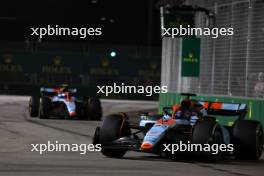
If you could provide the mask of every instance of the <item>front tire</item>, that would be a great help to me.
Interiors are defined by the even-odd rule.
[[[205,144],[209,144],[211,148],[210,150],[212,149],[212,145],[219,145],[223,144],[223,138],[222,131],[220,126],[215,120],[209,119],[208,120],[204,120],[200,122],[197,123],[194,128],[192,138],[192,143],[195,144],[200,144],[204,145]],[[203,156],[201,157],[206,158],[207,161],[210,161],[214,162],[220,159],[222,154],[221,150],[220,152],[219,150],[218,153],[212,153],[215,151],[204,152],[206,151],[198,151],[198,156]]]
[[[257,160],[261,157],[263,149],[263,137],[264,139],[263,133],[263,129],[261,124],[259,121],[251,120],[239,120],[234,124],[233,129],[233,134],[234,150],[234,154],[237,160],[238,159],[248,159]]]
[[[51,102],[49,98],[47,97],[42,97],[40,98],[39,113],[39,118],[42,119],[48,119],[50,116],[50,110]]]
[[[111,145],[111,142],[122,137],[129,136],[130,136],[130,129],[129,125],[128,118],[124,113],[120,114],[116,114],[108,116],[104,119],[102,127],[100,129],[100,133],[99,142],[101,143],[102,147],[102,154],[108,157],[112,157],[119,158],[123,157],[127,151],[128,150],[122,149],[115,149],[107,148],[107,145]]]
[[[39,113],[39,101],[40,101],[39,97],[35,96],[31,96],[29,102],[29,115],[32,117],[37,117]]]

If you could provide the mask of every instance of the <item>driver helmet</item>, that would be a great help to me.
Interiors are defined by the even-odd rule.
[[[186,99],[182,101],[181,104],[181,109],[184,110],[189,110],[191,106],[191,101],[187,99]]]
[[[69,91],[68,86],[67,84],[62,84],[60,90],[60,92],[64,93]]]

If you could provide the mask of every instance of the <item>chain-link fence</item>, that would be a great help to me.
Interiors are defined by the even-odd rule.
[[[214,94],[249,97],[264,97],[264,74],[263,76],[264,68],[264,52],[263,48],[264,44],[264,1],[260,0],[254,1],[240,1],[236,0],[230,1],[215,0],[213,1],[200,1],[200,5],[210,9],[216,14],[216,27],[230,27],[234,28],[234,35],[230,37],[220,37],[216,39],[202,38],[201,41],[201,76],[199,82],[199,92],[205,94]]]
[[[183,77],[181,82],[174,79],[169,82],[169,89],[173,92],[186,92],[184,91],[194,92],[207,95],[220,95],[246,97],[255,97],[264,98],[264,14],[264,0],[217,0],[191,0],[188,2],[192,5],[197,5],[206,8],[215,13],[215,27],[221,28],[222,27],[228,28],[232,27],[234,30],[234,35],[230,36],[220,36],[216,39],[206,36],[201,36],[200,76],[199,78],[189,78]],[[206,21],[202,15],[195,15],[198,17],[197,26],[201,27],[205,27]],[[170,85],[176,84],[172,82],[176,82],[182,85],[180,89]],[[177,75],[174,70],[170,70],[172,75]],[[184,87],[183,83],[187,81],[188,85]]]

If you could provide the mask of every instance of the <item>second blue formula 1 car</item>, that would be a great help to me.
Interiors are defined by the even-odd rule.
[[[101,104],[99,99],[93,98],[77,98],[75,95],[78,89],[69,89],[66,85],[58,88],[41,88],[40,90],[41,96],[31,96],[29,103],[29,113],[31,117],[35,117],[39,116],[39,118],[46,119],[52,117],[59,117],[67,119],[73,119],[75,118],[91,120],[101,120],[102,114],[102,109]]]

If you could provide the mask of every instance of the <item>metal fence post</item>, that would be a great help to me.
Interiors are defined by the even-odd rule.
[[[232,63],[232,49],[233,37],[231,34],[230,38],[230,42],[229,55],[228,71],[228,92],[227,92],[229,96],[232,96],[231,87],[231,79]],[[232,2],[231,9],[231,19],[230,17],[231,23],[231,27],[233,27],[233,23],[234,11],[234,6]]]
[[[214,94],[214,87],[215,71],[215,41],[216,40],[212,39],[213,40],[212,45],[212,66],[211,75],[212,73],[211,80],[211,89],[210,94]],[[214,5],[214,13],[217,14],[217,2],[215,2]]]
[[[248,14],[248,21],[247,38],[247,43],[246,54],[246,58],[245,73],[246,73],[245,78],[246,78],[245,81],[245,97],[248,97],[248,85],[249,65],[250,54],[249,52],[250,48],[251,36],[252,20],[252,14],[253,14],[251,1],[249,0],[249,5],[248,9],[249,7]]]

